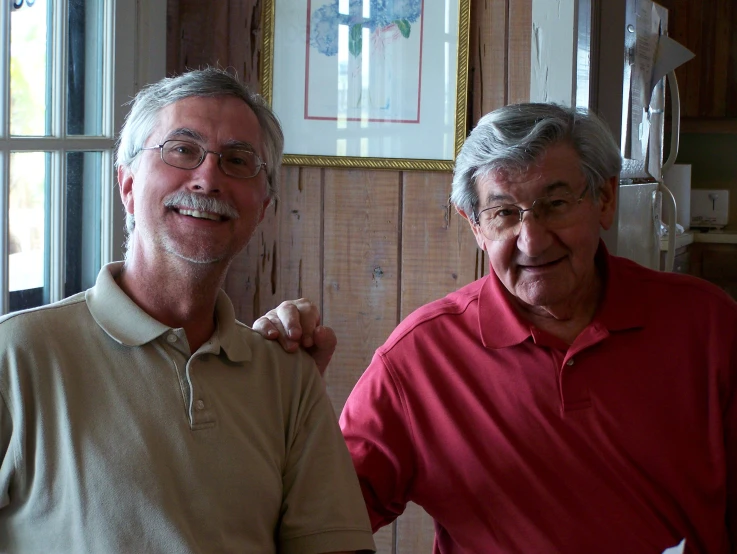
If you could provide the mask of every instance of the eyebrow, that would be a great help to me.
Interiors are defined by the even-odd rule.
[[[163,141],[180,138],[187,138],[195,141],[199,143],[203,143],[207,142],[206,137],[194,129],[184,127],[171,130],[165,137]],[[256,149],[251,143],[234,139],[230,139],[223,144],[220,148],[231,148],[247,150],[256,153]]]
[[[205,138],[202,134],[197,131],[190,128],[178,128],[171,131],[165,136],[164,141],[177,138],[188,138],[200,142],[206,142]]]
[[[495,194],[493,193],[486,197],[486,205],[489,206],[499,205],[501,203],[516,204],[514,203],[520,202],[510,195],[506,194]],[[550,195],[552,193],[563,189],[567,191],[572,191],[571,187],[567,182],[561,181],[556,181],[544,187],[544,193],[542,196]]]

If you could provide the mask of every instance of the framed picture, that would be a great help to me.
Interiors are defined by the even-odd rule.
[[[261,81],[262,93],[279,117],[285,134],[285,165],[408,170],[450,170],[466,134],[466,98],[468,67],[468,35],[470,0],[264,0],[263,5],[263,53]]]

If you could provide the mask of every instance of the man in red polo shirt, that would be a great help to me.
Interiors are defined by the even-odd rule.
[[[598,234],[613,225],[621,160],[617,146],[604,124],[591,113],[545,104],[507,106],[485,116],[468,138],[455,164],[452,201],[471,226],[479,247],[487,253],[492,271],[487,276],[407,316],[378,351],[348,399],[341,417],[341,428],[354,461],[374,530],[395,520],[410,500],[422,506],[436,521],[435,553],[658,553],[686,539],[686,552],[716,554],[737,553],[737,305],[719,288],[693,277],[653,271],[608,253]],[[287,327],[298,340],[300,310],[306,339],[315,341],[325,360],[334,344],[325,338],[314,309],[304,303],[282,305],[255,326],[273,335]]]

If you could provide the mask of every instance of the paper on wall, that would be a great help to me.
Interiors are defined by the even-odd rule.
[[[664,550],[662,554],[683,554],[685,549],[685,541],[686,543],[685,537],[679,544],[673,547],[668,548]]]

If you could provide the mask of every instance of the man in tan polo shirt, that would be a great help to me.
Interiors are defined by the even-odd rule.
[[[235,320],[233,306],[220,287],[233,257],[247,244],[275,193],[284,140],[278,122],[265,103],[225,72],[208,68],[161,81],[139,92],[122,131],[117,160],[120,193],[126,212],[129,235],[126,260],[103,267],[93,288],[58,303],[0,318],[0,551],[29,553],[202,552],[280,552],[309,553],[374,550],[371,532],[357,479],[320,376],[308,354],[291,355]]]

